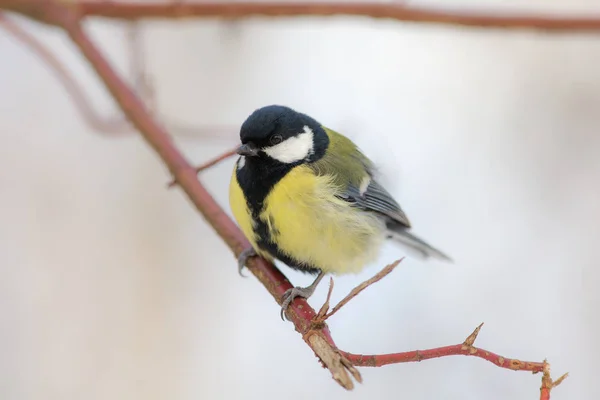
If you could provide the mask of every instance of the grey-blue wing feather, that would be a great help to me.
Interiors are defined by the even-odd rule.
[[[375,181],[372,178],[365,191],[361,194],[360,188],[353,185],[348,186],[344,194],[340,196],[346,200],[351,202],[367,211],[371,211],[380,213],[406,228],[410,228],[410,222],[400,206],[384,187]]]

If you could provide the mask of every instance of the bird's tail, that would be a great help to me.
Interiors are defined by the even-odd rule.
[[[411,255],[413,255],[423,259],[432,258],[436,258],[444,261],[453,262],[451,258],[442,252],[411,233],[404,227],[399,226],[395,224],[388,224],[388,237],[392,239],[407,251]]]

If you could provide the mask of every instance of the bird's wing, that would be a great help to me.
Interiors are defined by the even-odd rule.
[[[353,185],[349,185],[345,193],[341,194],[339,197],[351,202],[364,210],[377,212],[386,216],[399,223],[406,228],[410,228],[410,222],[398,203],[387,191],[387,190],[370,176],[368,184],[365,191],[364,187],[357,187]]]
[[[330,140],[329,149],[321,159],[310,165],[318,175],[326,175],[332,177],[334,184],[339,190],[336,196],[349,202],[356,206],[368,211],[376,212],[389,218],[407,228],[411,227],[407,217],[399,205],[386,189],[375,180],[373,163],[364,155],[360,151],[352,141],[344,136],[327,128],[324,128]]]

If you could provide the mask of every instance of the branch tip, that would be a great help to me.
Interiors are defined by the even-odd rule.
[[[565,373],[556,380],[553,383],[553,387],[556,387],[560,385],[569,375],[568,371],[567,373]]]
[[[323,337],[319,331],[313,333],[306,339],[315,353],[326,367],[331,373],[334,380],[347,390],[351,390],[355,387],[353,381],[349,374],[349,373],[360,383],[362,382],[362,378],[359,372],[349,361],[344,359],[343,355],[336,349]]]
[[[357,382],[362,383],[362,377],[360,373],[348,359],[342,354],[338,352],[340,355],[342,364],[344,365],[347,370],[351,373],[353,377]]]

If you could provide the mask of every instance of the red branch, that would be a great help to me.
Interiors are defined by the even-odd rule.
[[[158,154],[167,166],[179,185],[186,193],[198,210],[227,244],[237,257],[243,249],[249,248],[249,243],[239,229],[197,179],[196,171],[174,145],[170,137],[164,129],[155,122],[144,104],[116,73],[80,26],[77,17],[71,13],[64,12],[62,24],[73,41],[96,72],[119,105],[146,140]],[[318,331],[311,331],[311,322],[316,313],[304,299],[298,298],[293,301],[288,310],[288,317],[294,323],[296,330],[303,334],[305,340],[322,360],[324,352],[328,352],[327,347],[323,348],[323,343],[328,344],[330,353],[334,353],[335,345],[326,326],[321,327]],[[254,257],[247,262],[249,269],[267,289],[280,305],[283,294],[293,286],[276,267],[260,258]],[[330,368],[335,379],[348,389],[353,387],[351,380],[347,378],[340,382],[339,371]]]
[[[514,28],[553,31],[600,31],[600,15],[563,17],[549,14],[504,13],[496,11],[479,12],[462,10],[445,10],[431,7],[411,5],[397,2],[376,3],[338,2],[327,3],[323,2],[205,2],[186,2],[182,1],[161,3],[111,2],[81,1],[77,7],[82,15],[89,15],[130,20],[142,18],[174,18],[209,17],[236,18],[252,16],[280,17],[299,16],[332,16],[339,15],[382,18],[404,21],[476,27]]]
[[[240,230],[197,179],[197,171],[174,145],[166,130],[155,121],[147,107],[108,62],[80,25],[81,13],[101,15],[100,11],[116,13],[133,18],[131,10],[169,10],[186,10],[182,2],[171,5],[151,5],[124,3],[58,2],[34,0],[0,0],[0,7],[8,5],[12,9],[19,8],[14,4],[27,5],[20,11],[32,18],[51,21],[65,30],[102,81],[124,113],[166,165],[176,181],[199,211],[236,256],[250,245]],[[350,375],[361,383],[361,376],[354,366],[380,366],[392,363],[410,362],[453,355],[468,355],[482,358],[504,368],[537,372],[543,371],[542,386],[540,392],[541,399],[549,399],[550,390],[561,382],[566,375],[553,382],[550,376],[548,364],[509,359],[473,346],[481,325],[461,344],[433,349],[391,354],[365,356],[344,352],[337,349],[323,318],[316,318],[316,313],[304,299],[298,298],[292,302],[287,312],[288,317],[336,381],[347,389],[352,389],[354,385]],[[267,289],[277,303],[281,304],[282,295],[293,286],[278,269],[261,258],[253,257],[248,261],[248,268]],[[317,10],[323,15],[330,15],[333,9],[342,5],[314,4],[303,8],[299,5],[259,6],[272,8],[270,15],[281,15],[272,10],[300,13]],[[369,5],[380,13],[368,12],[368,5],[346,5],[346,13],[354,12],[374,16],[382,16],[381,9],[408,10],[404,5]],[[219,5],[204,4],[205,13],[210,9],[221,8],[220,15],[240,16],[240,9],[251,7],[260,8],[257,4],[244,5],[224,3]],[[398,262],[387,267],[374,279],[367,281],[373,283],[391,271]],[[355,289],[333,310],[338,310],[359,292]],[[230,152],[208,163],[213,165],[229,156]],[[369,285],[361,284],[360,291]],[[188,6],[202,8],[199,4]],[[322,308],[323,316],[328,306]]]
[[[537,372],[543,372],[543,362],[534,362],[522,361],[515,359],[510,359],[496,354],[489,351],[472,346],[467,346],[463,344],[454,345],[424,350],[418,350],[398,353],[375,355],[364,355],[342,352],[347,359],[351,361],[353,365],[360,366],[378,367],[390,364],[413,362],[419,362],[424,360],[456,355],[472,356],[481,358],[490,362],[499,367],[514,370]]]

